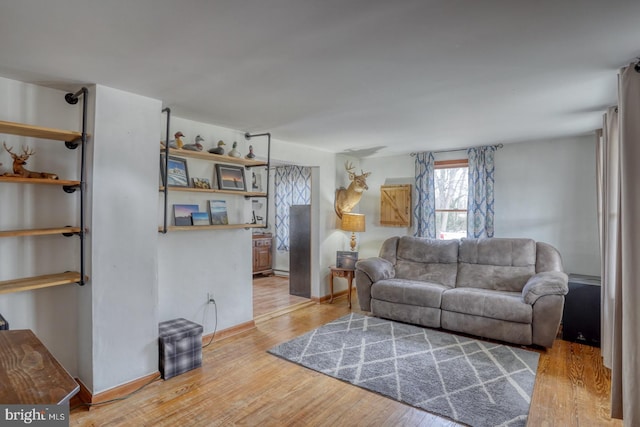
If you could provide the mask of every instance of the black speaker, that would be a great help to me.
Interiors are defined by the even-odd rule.
[[[565,298],[564,309],[562,323],[562,338],[565,340],[584,344],[596,347],[600,347],[600,310],[601,294],[600,277],[570,274],[568,283],[569,291]]]
[[[9,330],[9,324],[1,314],[0,315],[0,330]]]

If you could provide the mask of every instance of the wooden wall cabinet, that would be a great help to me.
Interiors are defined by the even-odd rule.
[[[263,234],[253,234],[252,256],[253,260],[253,274],[273,274],[272,261],[272,233],[265,233]]]
[[[401,185],[383,185],[380,189],[381,196],[380,215],[380,224],[384,226],[407,227],[411,227],[411,184],[405,184]]]

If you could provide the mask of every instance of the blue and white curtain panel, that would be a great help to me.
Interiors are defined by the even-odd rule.
[[[435,238],[436,233],[435,220],[435,162],[433,153],[429,152],[416,153],[415,168],[415,177],[416,199],[414,210],[414,221],[415,227],[414,236],[421,237]]]
[[[275,168],[275,177],[274,181],[275,197],[275,224],[276,246],[277,250],[289,251],[289,211],[291,205],[299,205],[310,204],[311,200],[311,168],[299,166],[283,166]]]
[[[494,193],[495,171],[494,158],[496,146],[486,146],[467,149],[469,170],[467,236],[473,238],[494,237]]]

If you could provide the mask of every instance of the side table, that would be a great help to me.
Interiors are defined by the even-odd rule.
[[[330,303],[334,302],[333,301],[334,281],[334,277],[342,277],[347,279],[348,283],[348,293],[347,295],[349,308],[351,308],[351,300],[352,286],[353,280],[355,273],[355,269],[345,268],[341,268],[334,266],[330,266],[331,273],[330,282]]]

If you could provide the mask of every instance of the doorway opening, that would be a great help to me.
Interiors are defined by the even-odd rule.
[[[291,229],[290,212],[292,206],[301,203],[310,203],[312,189],[311,168],[302,167],[276,161],[272,161],[272,167],[269,171],[269,191],[268,206],[262,207],[256,203],[254,211],[258,215],[268,215],[268,229],[256,229],[253,238],[253,313],[254,321],[271,318],[313,304],[310,298],[305,298],[311,294],[301,294],[293,290],[291,285],[299,282],[299,276],[295,274],[291,283],[288,275],[295,273],[290,267],[290,253],[301,253],[295,249],[299,238],[295,237],[295,228]],[[304,281],[311,287],[311,277]],[[306,256],[310,259],[311,255],[308,251]],[[298,259],[295,264],[301,264]]]

